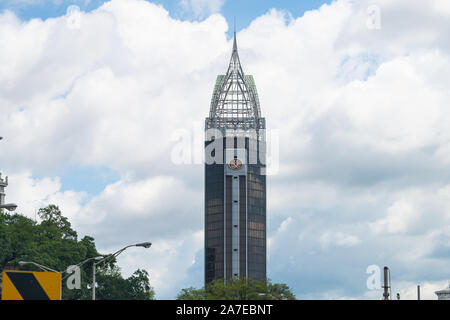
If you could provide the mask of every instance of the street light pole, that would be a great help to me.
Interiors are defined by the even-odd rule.
[[[7,209],[9,211],[14,211],[17,207],[17,205],[13,203],[8,204],[0,205],[0,209]]]
[[[96,300],[96,265],[97,265],[108,260],[116,257],[124,251],[130,247],[139,247],[150,248],[152,244],[153,243],[147,242],[143,242],[145,243],[141,243],[130,245],[129,245],[119,250],[114,253],[107,256],[101,260],[93,263],[92,294],[92,300]]]
[[[21,265],[32,264],[47,272],[54,272],[62,274],[62,272],[57,271],[48,267],[42,265],[35,262],[19,261],[18,264]]]
[[[29,261],[31,262],[25,261],[19,261],[18,264],[22,266],[23,265],[31,264],[34,265],[47,272],[55,272],[61,274],[61,301],[62,299],[62,292],[63,280],[69,276],[67,275],[63,278],[62,276],[65,271],[66,273],[66,270],[61,271],[57,271],[53,269],[42,265],[35,262]],[[77,264],[76,266],[81,267],[81,266],[89,261],[94,260],[99,260],[103,258],[103,256],[99,256],[95,257],[89,258]]]
[[[102,256],[98,256],[96,257],[92,257],[85,260],[75,265],[78,267],[80,267],[86,263],[92,260],[100,260],[104,257]],[[63,278],[61,279],[63,280],[67,278],[70,274],[67,275]],[[61,272],[62,273],[66,272],[66,270]]]
[[[62,279],[62,273],[64,272],[60,272],[53,269],[39,264],[35,262],[19,261],[18,264],[21,265],[31,264],[36,266],[47,272],[52,272],[59,273],[61,276]],[[60,300],[62,300],[62,280],[61,278],[60,293]]]

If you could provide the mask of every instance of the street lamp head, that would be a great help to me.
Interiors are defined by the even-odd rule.
[[[103,256],[98,256],[94,258],[94,260],[98,261],[104,258]]]
[[[18,264],[21,265],[25,265],[29,263],[27,262],[23,261],[19,261]]]
[[[153,243],[148,242],[143,242],[145,243],[141,243],[134,245],[139,247],[150,248],[152,244]]]
[[[0,209],[7,209],[9,211],[14,211],[17,207],[17,205],[13,203],[8,204],[0,205]]]

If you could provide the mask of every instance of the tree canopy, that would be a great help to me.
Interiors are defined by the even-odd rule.
[[[65,270],[68,266],[77,264],[87,259],[100,256],[95,245],[94,238],[86,235],[79,241],[77,233],[72,227],[67,217],[63,216],[59,208],[53,204],[39,210],[38,215],[40,219],[40,223],[20,214],[10,214],[0,211],[0,269],[11,268],[22,270],[36,270],[36,266],[30,265],[19,266],[18,261],[32,261],[59,271]],[[114,258],[105,263],[97,266],[96,279],[97,284],[96,299],[134,299],[145,300],[154,298],[154,290],[150,285],[148,273],[144,270],[136,270],[133,275],[126,279],[123,278]],[[69,290],[63,281],[62,299],[91,299],[92,265],[92,260],[81,267],[81,290]]]
[[[192,287],[182,289],[179,293],[177,297],[178,300],[295,300],[295,296],[286,284],[282,284],[272,283],[270,279],[265,279],[257,281],[255,280],[244,278],[238,278],[225,281],[222,279],[215,280],[207,284],[205,287],[198,289]]]

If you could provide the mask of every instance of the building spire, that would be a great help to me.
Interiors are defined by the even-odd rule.
[[[234,20],[233,41],[233,47],[230,62],[226,74],[218,77],[211,102],[210,115],[210,119],[224,119],[235,125],[239,122],[246,123],[243,119],[253,119],[252,122],[261,117],[257,92],[254,83],[253,77],[244,74],[240,61],[238,53],[237,44],[236,23]]]
[[[237,46],[236,27],[236,23],[234,19],[234,28],[233,47],[232,54],[229,68],[228,72],[230,72],[230,69],[233,69],[234,72],[240,72],[242,77],[243,77],[244,74],[240,63]]]
[[[234,37],[233,50],[233,54],[235,50],[237,53],[237,47],[236,32],[236,19],[234,16]]]

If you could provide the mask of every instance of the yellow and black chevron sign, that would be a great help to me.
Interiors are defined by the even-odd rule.
[[[54,272],[41,272],[19,271],[8,270],[3,272],[2,277],[2,300],[61,300],[61,274]]]

